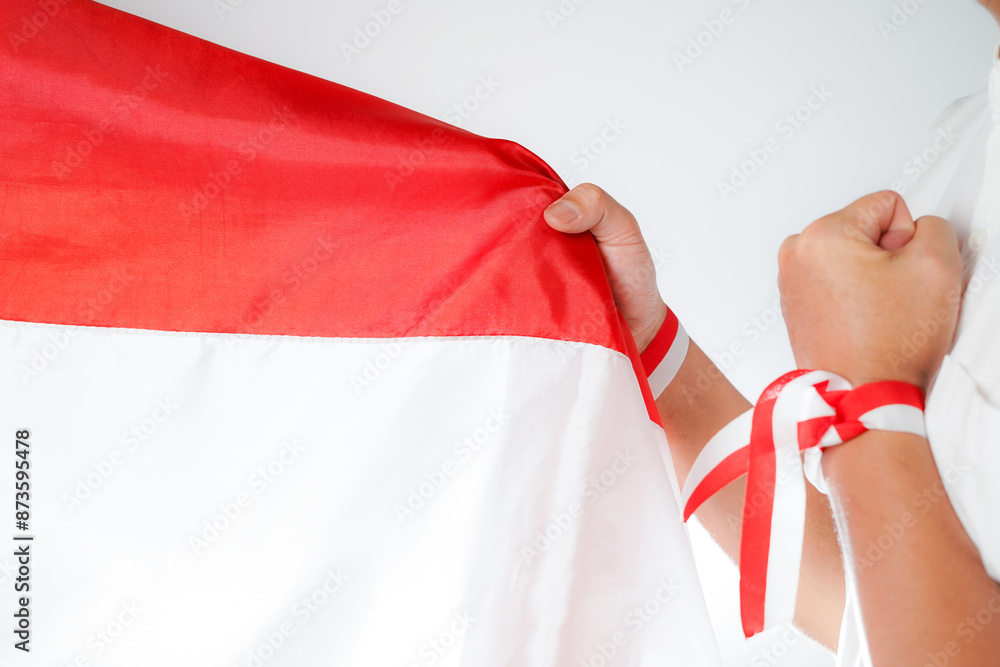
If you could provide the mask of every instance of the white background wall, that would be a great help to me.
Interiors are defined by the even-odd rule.
[[[463,0],[124,0],[104,3],[235,49],[356,88],[486,135],[514,139],[549,162],[571,186],[588,180],[603,186],[636,214],[658,258],[660,287],[691,333],[747,395],[755,398],[768,382],[794,365],[776,303],[776,251],[782,239],[815,219],[900,178],[936,115],[953,99],[982,89],[998,39],[995,23],[973,0],[666,0],[506,0],[490,4]],[[745,642],[739,630],[735,570],[699,530],[693,533],[727,665],[832,665],[832,658],[805,639],[779,630]],[[779,148],[737,191],[724,199],[717,185],[771,137]],[[348,57],[343,46],[390,4],[398,11],[373,39]],[[792,133],[778,122],[808,100],[815,87],[830,92],[829,99]],[[674,56],[699,37],[705,46],[681,67]],[[710,24],[728,9],[729,24]],[[491,92],[479,84],[481,78],[494,81]],[[590,144],[594,160],[581,150]]]

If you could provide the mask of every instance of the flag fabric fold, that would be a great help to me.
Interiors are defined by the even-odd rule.
[[[567,188],[546,163],[513,142],[483,138],[372,96],[232,51],[87,0],[10,0],[0,10],[6,45],[0,56],[0,433],[8,448],[0,483],[4,507],[0,577],[0,616],[9,620],[0,658],[4,665],[604,665],[719,664],[677,501],[676,483],[640,357],[613,299],[593,238],[559,234],[546,226],[540,213]]]

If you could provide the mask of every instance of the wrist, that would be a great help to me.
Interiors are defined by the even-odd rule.
[[[850,441],[838,446],[825,448],[823,452],[823,472],[831,479],[844,475],[856,478],[860,465],[867,469],[875,469],[875,474],[881,474],[879,471],[905,465],[912,458],[914,442],[927,442],[926,437],[918,434],[886,430],[870,430],[857,436]]]
[[[679,478],[682,484],[691,466],[706,445],[717,432],[752,406],[727,379],[711,360],[692,340],[688,353],[674,380],[658,398],[656,402]]]
[[[674,313],[664,305],[663,319],[654,335],[639,356],[654,399],[662,394],[675,379],[687,357],[689,348],[688,336]]]
[[[651,343],[658,335],[668,317],[669,309],[663,300],[658,295],[657,302],[654,308],[654,317],[647,327],[634,336],[637,348],[640,354],[644,353]]]
[[[853,346],[853,350],[845,346],[834,350],[829,348],[818,350],[819,354],[796,355],[796,359],[802,363],[800,367],[826,370],[837,374],[849,381],[853,387],[879,382],[900,382],[916,386],[925,392],[940,363],[939,358],[936,365],[918,357],[925,352],[917,343],[908,343],[894,349],[889,343],[879,348],[872,346]]]
[[[884,382],[898,382],[916,386],[925,393],[928,383],[928,375],[911,370],[895,369],[860,369],[842,376],[855,388],[869,384]]]
[[[890,471],[906,465],[912,458],[915,444],[922,443],[927,449],[926,428],[924,421],[925,391],[914,383],[894,379],[877,381],[857,385],[835,403],[846,437],[841,445],[823,447],[822,464],[822,476],[837,484],[846,479],[855,480],[867,478],[873,471]],[[861,433],[850,435],[859,425],[864,429]],[[876,479],[882,473],[876,472]]]

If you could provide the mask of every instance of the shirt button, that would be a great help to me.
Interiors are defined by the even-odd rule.
[[[980,228],[973,231],[970,236],[968,244],[970,249],[975,252],[980,252],[986,247],[989,239],[989,234],[988,230]]]

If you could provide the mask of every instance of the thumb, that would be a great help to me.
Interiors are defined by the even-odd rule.
[[[598,186],[588,183],[584,183],[577,186],[564,195],[545,210],[545,220],[552,228],[568,233],[578,233],[589,230],[601,246],[644,245],[638,223],[633,215],[610,195]]]
[[[915,225],[909,210],[901,196],[893,191],[881,191],[863,197],[841,211],[839,217],[844,225],[844,231],[850,238],[879,246],[885,250],[891,251],[900,249],[912,239],[915,231]]]

